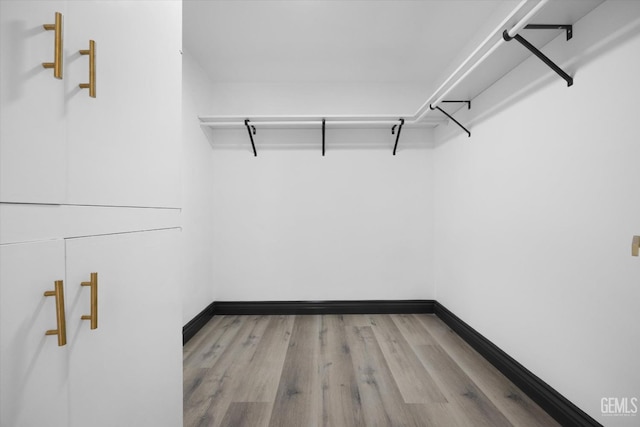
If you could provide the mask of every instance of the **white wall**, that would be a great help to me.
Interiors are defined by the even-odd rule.
[[[370,129],[327,129],[327,156],[321,157],[321,129],[290,130],[259,129],[255,138],[259,157],[254,159],[246,130],[205,130],[209,137],[209,146],[195,121],[198,115],[223,114],[338,114],[361,113],[375,114],[402,113],[412,114],[425,98],[414,86],[392,83],[343,85],[286,83],[211,84],[187,50],[184,55],[183,106],[185,151],[183,220],[185,240],[184,324],[213,300],[416,299],[433,298],[433,260],[432,128],[403,128],[397,156],[391,155],[395,138],[388,127]]]
[[[211,102],[211,84],[204,71],[187,51],[183,51],[183,58],[182,106],[183,122],[182,212],[182,262],[184,273],[181,285],[183,292],[183,324],[187,323],[214,300],[214,289],[211,264],[212,250],[212,226],[211,222],[212,208],[211,188],[212,166],[212,151],[207,139],[200,127],[197,116],[208,109]]]
[[[258,156],[254,158],[246,129],[227,130],[215,129],[209,133],[213,151],[213,275],[217,300],[308,300],[433,299],[433,196],[432,129],[403,128],[396,157],[392,155],[395,138],[389,126],[371,129],[335,129],[328,125],[326,133],[326,157],[321,154],[321,129],[259,129],[255,137]],[[356,113],[379,114],[398,112],[407,106],[410,114],[418,107],[422,97],[411,86],[391,84],[346,84],[339,87],[327,84],[269,83],[224,84],[215,84],[212,109],[201,114],[343,114]]]
[[[363,114],[394,114],[412,116],[422,104],[427,96],[420,85],[393,83],[325,83],[321,82],[311,83],[294,82],[286,83],[255,82],[245,83],[215,83],[213,88],[215,93],[215,101],[209,114],[233,115],[238,114],[257,115],[274,114],[291,114],[295,115],[306,114],[314,115]]]
[[[258,158],[243,150],[214,150],[213,198],[214,282],[217,286],[216,295],[219,300],[313,300],[420,299],[433,297],[432,266],[432,149],[423,149],[401,152],[394,158],[390,149],[328,151],[323,159],[320,150],[262,150],[258,149]]]
[[[574,40],[566,42],[563,34],[542,50],[576,76],[574,86],[568,89],[565,82],[532,57],[476,99],[469,115],[459,117],[471,126],[472,139],[451,126],[436,133],[442,142],[435,150],[435,243],[436,299],[605,426],[638,425],[640,414],[633,417],[602,417],[600,407],[601,397],[640,397],[640,309],[640,259],[630,256],[631,235],[640,234],[640,141],[638,137],[640,85],[640,2],[605,2],[574,26]]]

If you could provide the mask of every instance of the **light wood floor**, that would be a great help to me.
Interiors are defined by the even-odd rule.
[[[184,426],[246,426],[250,427],[365,426],[488,426],[555,426],[559,425],[434,315],[306,315],[302,316],[216,316],[184,346]]]

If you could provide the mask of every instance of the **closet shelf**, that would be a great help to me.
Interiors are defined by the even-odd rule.
[[[213,128],[247,128],[255,156],[257,155],[253,137],[256,133],[256,128],[305,128],[322,129],[323,156],[324,154],[325,128],[357,128],[390,127],[393,134],[397,128],[393,154],[395,155],[402,127],[432,127],[452,121],[471,137],[471,132],[450,114],[438,106],[442,103],[466,103],[471,108],[471,100],[445,100],[447,96],[481,64],[506,42],[516,39],[542,60],[568,82],[569,87],[574,80],[536,48],[531,45],[518,34],[523,29],[558,29],[567,31],[567,40],[571,39],[572,31],[571,25],[528,24],[550,0],[522,0],[449,76],[418,109],[414,114],[368,115],[268,115],[257,116],[221,115],[199,116],[201,126]],[[428,114],[437,110],[440,114]],[[515,25],[510,25],[514,20],[518,20]]]
[[[406,115],[354,115],[350,116],[342,115],[304,115],[242,116],[199,116],[200,125],[215,128],[245,128],[245,120],[250,120],[251,125],[257,128],[306,128],[321,129],[324,120],[327,128],[389,127],[397,124],[402,117],[412,117],[411,113]],[[414,127],[432,127],[447,123],[447,119],[436,117],[430,117],[419,122],[407,120],[405,124]]]

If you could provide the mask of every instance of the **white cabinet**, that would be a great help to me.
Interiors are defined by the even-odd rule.
[[[182,368],[181,311],[177,257],[179,216],[179,209],[181,112],[181,1],[138,1],[0,0],[0,425],[4,427],[182,426]],[[60,348],[55,336],[45,336],[45,331],[56,328],[55,298],[45,297],[43,292],[54,289],[54,280],[64,280],[68,343]],[[54,31],[45,31],[41,25],[54,23],[56,11],[63,13],[63,80],[56,79],[41,63],[54,61]],[[91,330],[81,316],[89,313],[90,290],[79,283],[89,281],[91,272],[98,272],[98,329]],[[89,39],[96,42],[97,99],[77,85],[88,82],[88,57],[78,52],[89,48]]]
[[[82,205],[168,207],[179,207],[180,168],[177,159],[180,155],[181,81],[181,1],[45,1],[3,0],[0,4],[1,33],[0,58],[2,80],[0,112],[0,202],[48,203]],[[54,79],[52,70],[43,68],[41,63],[52,61],[54,53],[54,31],[44,31],[42,24],[53,23],[56,11],[63,13],[63,79]],[[89,40],[96,41],[96,70],[97,98],[89,98],[88,90],[77,87],[89,80],[89,60],[87,55],[80,55],[79,50],[89,48]]]
[[[179,277],[175,261],[179,230],[167,230],[66,240],[67,262],[66,275],[68,308],[70,409],[71,427],[91,426],[96,427],[128,426],[137,427],[173,427],[182,425],[182,356],[181,313]],[[98,329],[90,330],[90,321],[81,320],[81,316],[90,314],[90,288],[80,286],[81,282],[90,280],[90,272],[98,272]]]
[[[20,244],[0,245],[0,295],[1,321],[0,325],[1,425],[15,427],[74,427],[93,426],[175,427],[182,425],[182,381],[181,312],[178,269],[175,262],[179,230],[172,229]],[[44,292],[53,289],[53,281],[64,279],[67,345],[60,347],[55,336],[45,336],[45,330],[57,329],[54,297],[44,297]],[[90,289],[79,284],[89,280],[92,272],[98,272],[98,329],[90,329],[90,322],[80,317],[90,314]]]
[[[68,346],[59,347],[55,336],[45,336],[45,331],[57,329],[55,298],[43,296],[45,291],[54,290],[54,280],[63,280],[65,275],[64,240],[54,240],[45,242],[5,245],[0,246],[0,426],[23,427],[39,426],[68,427]]]
[[[100,1],[70,1],[67,7],[65,40],[68,50],[67,60],[68,98],[67,105],[68,135],[68,204],[132,206],[174,207],[179,205],[179,164],[181,129],[181,2],[169,1],[142,2]],[[77,84],[88,82],[88,57],[77,54],[79,49],[88,49],[90,38],[96,42],[97,98],[89,98],[87,89],[79,89]]]
[[[65,81],[54,78],[53,71],[42,67],[42,62],[52,62],[54,58],[54,31],[44,31],[42,25],[55,23],[55,11],[66,12],[66,1],[2,1],[0,7],[0,202],[61,203],[65,200],[66,164]]]

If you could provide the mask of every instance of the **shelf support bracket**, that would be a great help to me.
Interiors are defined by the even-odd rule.
[[[326,121],[323,117],[322,124],[322,156],[325,156],[325,123]]]
[[[467,104],[467,108],[470,109],[471,107],[471,100],[443,100],[440,102],[445,103],[465,103]]]
[[[566,31],[566,40],[568,41],[572,39],[572,25],[558,24],[529,24],[524,27],[524,29],[558,29]]]
[[[448,118],[454,122],[468,134],[468,137],[471,137],[471,132],[467,129],[451,115],[438,106],[434,107],[430,104],[429,107],[432,111],[436,109],[445,114]],[[469,110],[471,107],[471,100],[459,101],[460,100],[444,101],[444,100],[440,102],[449,103],[466,103]]]
[[[249,124],[250,120],[245,118],[244,123],[245,125],[249,134],[250,139],[254,155],[254,157],[258,155],[257,154],[254,142],[253,135],[257,134],[256,133],[256,130],[254,126]]]
[[[393,154],[395,157],[398,144],[401,131],[405,121],[402,117],[398,120],[400,121],[399,125],[394,125],[391,130],[392,136],[395,132],[395,128],[398,127],[398,130],[396,136],[395,143],[393,151]]]
[[[567,86],[569,87],[573,85],[573,78],[570,76],[550,59],[524,38],[518,34],[512,37],[508,34],[508,30],[504,30],[503,35],[504,40],[508,42],[514,39],[516,40],[541,60],[567,82]],[[562,29],[566,30],[567,40],[572,38],[572,25],[558,25],[536,24],[531,24],[524,27],[527,29]]]

